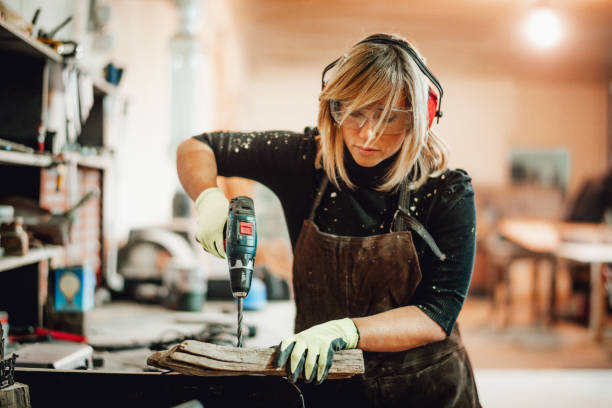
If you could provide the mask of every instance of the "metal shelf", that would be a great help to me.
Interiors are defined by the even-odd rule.
[[[41,43],[35,39],[31,38],[5,21],[0,18],[0,48],[24,55],[40,58],[45,58],[58,63],[62,63],[63,57],[53,49],[46,45]]]
[[[0,257],[0,272],[39,262],[46,259],[50,259],[61,255],[62,251],[62,246],[47,246],[40,248],[31,248],[25,256],[6,256]]]

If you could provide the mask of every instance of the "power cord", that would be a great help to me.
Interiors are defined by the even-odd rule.
[[[285,377],[283,377],[284,379],[296,389],[299,395],[299,399],[297,400],[301,403],[301,407],[304,408],[305,408],[305,404],[303,395],[299,387],[294,383],[290,381]]]

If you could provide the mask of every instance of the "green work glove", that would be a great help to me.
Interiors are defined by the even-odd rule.
[[[204,190],[197,198],[195,204],[197,211],[197,229],[196,238],[206,251],[220,258],[226,259],[226,255],[223,243],[223,230],[226,223],[228,215],[229,203],[223,191],[217,187],[213,187]]]
[[[277,367],[281,367],[286,364],[287,377],[290,382],[294,383],[302,372],[306,382],[312,382],[316,376],[316,384],[321,384],[326,377],[331,366],[334,351],[356,348],[359,341],[359,333],[357,327],[350,318],[335,320],[314,326],[282,341],[277,354]],[[286,363],[290,356],[290,362]]]

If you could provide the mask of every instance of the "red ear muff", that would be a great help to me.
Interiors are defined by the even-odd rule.
[[[434,118],[438,117],[438,121],[442,116],[441,105],[443,94],[443,89],[439,82],[421,60],[416,51],[409,46],[406,42],[398,40],[388,36],[380,34],[368,37],[357,44],[369,43],[384,44],[398,46],[408,53],[421,71],[437,89],[438,93],[437,95],[430,86],[428,90],[429,94],[427,103],[428,117],[428,130],[432,126]],[[328,64],[323,70],[321,78],[321,89],[325,90],[325,74],[337,64],[343,58],[341,57]]]
[[[438,100],[438,97],[431,87],[429,88],[428,107],[428,129],[430,129],[433,123],[433,121],[436,116]]]

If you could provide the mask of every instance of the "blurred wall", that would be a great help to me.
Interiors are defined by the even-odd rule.
[[[435,73],[443,84],[445,91],[443,110],[444,116],[434,130],[447,141],[451,150],[451,166],[467,169],[476,183],[497,185],[509,183],[509,164],[507,158],[508,148],[549,148],[564,147],[569,150],[571,158],[570,181],[570,193],[576,189],[585,177],[605,170],[607,165],[607,132],[608,120],[607,83],[603,81],[548,81],[514,78],[510,76],[458,75],[451,71],[439,70]],[[227,102],[224,108],[235,112],[234,128],[243,130],[282,129],[301,130],[306,126],[316,125],[321,66],[271,66],[264,69],[245,72],[241,82],[245,84],[243,92],[236,98]]]
[[[483,184],[504,184],[509,182],[509,165],[507,156],[509,148],[547,148],[564,147],[569,150],[571,163],[569,189],[570,193],[576,190],[585,177],[604,171],[607,167],[607,128],[609,120],[607,113],[607,83],[602,81],[547,81],[504,77],[498,78],[485,76],[459,77],[450,74],[445,77],[445,116],[439,127],[439,133],[450,143],[452,156],[451,165],[465,168],[470,171],[476,183]]]
[[[128,1],[113,0],[110,29],[115,40],[111,58],[125,70],[121,85],[121,94],[128,100],[128,109],[121,143],[117,152],[118,195],[119,203],[117,210],[117,233],[124,238],[131,227],[165,224],[171,217],[172,197],[177,186],[177,178],[173,161],[175,156],[169,151],[170,141],[170,104],[170,67],[168,41],[173,34],[177,17],[173,1],[132,0]]]
[[[547,147],[564,146],[569,149],[571,157],[570,192],[577,190],[583,178],[606,171],[609,151],[607,129],[609,125],[607,85],[605,81],[584,81],[546,82],[523,81],[518,91],[515,119],[520,122],[523,117],[527,121],[511,133],[511,146]]]
[[[531,3],[506,0],[492,2],[484,0],[436,1],[431,3],[391,0],[379,3],[355,0],[350,8],[342,2],[261,0],[257,2],[245,0],[228,0],[228,9],[235,23],[231,31],[243,60],[244,70],[220,79],[220,95],[226,94],[225,100],[219,102],[217,110],[234,119],[221,125],[241,130],[282,128],[296,130],[316,124],[321,69],[357,41],[374,32],[392,32],[404,35],[417,46],[426,58],[429,66],[444,86],[444,118],[434,128],[451,146],[451,167],[467,168],[477,184],[503,185],[509,182],[508,150],[512,148],[567,148],[570,155],[569,193],[574,193],[584,179],[607,168],[609,145],[608,85],[610,78],[609,50],[612,43],[610,20],[612,8],[604,2],[554,2],[567,19],[568,31],[563,43],[553,49],[538,49],[527,42],[520,29]],[[224,92],[238,81],[241,85],[239,94],[229,96]]]

